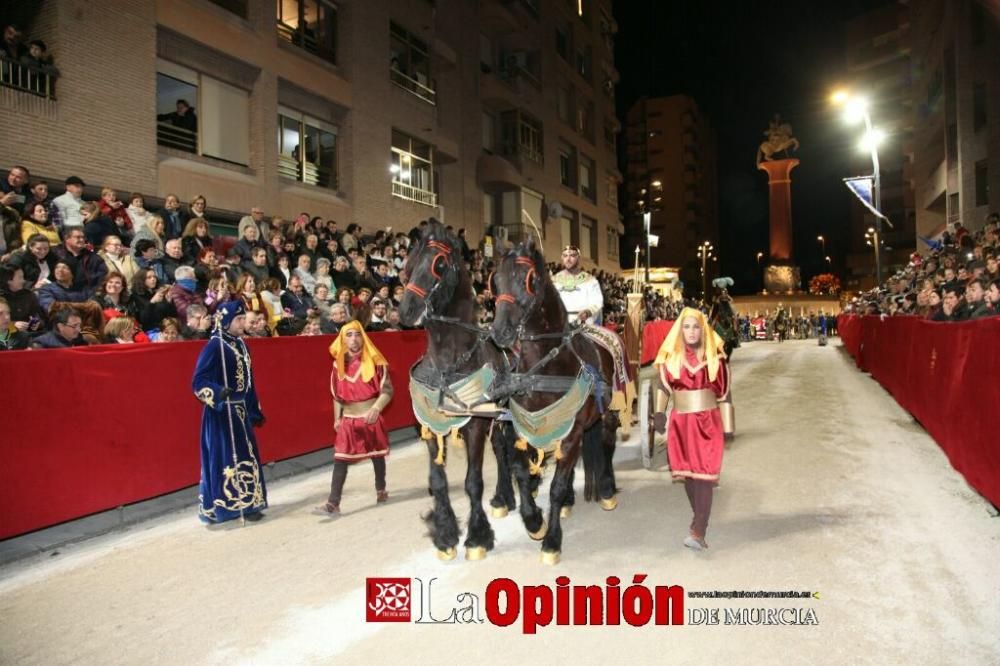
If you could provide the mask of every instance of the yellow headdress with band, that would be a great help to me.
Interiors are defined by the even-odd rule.
[[[661,346],[653,364],[658,366],[666,364],[668,374],[676,379],[680,377],[680,372],[685,354],[685,345],[682,331],[684,319],[692,317],[698,321],[702,331],[700,347],[697,352],[698,357],[706,363],[710,381],[714,381],[717,376],[721,358],[725,358],[723,339],[716,333],[709,323],[705,315],[699,310],[692,308],[684,308],[675,322]]]
[[[348,351],[346,339],[346,333],[350,331],[358,331],[361,335],[363,340],[361,354],[361,379],[365,382],[370,381],[375,375],[375,369],[377,365],[387,366],[388,364],[385,358],[369,339],[360,323],[356,321],[350,321],[342,326],[337,337],[329,348],[329,353],[333,359],[340,377],[346,377],[345,366],[345,358]]]

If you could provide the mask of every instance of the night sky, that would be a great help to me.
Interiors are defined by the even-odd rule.
[[[767,3],[743,2],[719,4],[672,0],[617,0],[613,9],[620,29],[616,37],[616,65],[622,77],[617,92],[618,116],[624,120],[628,108],[641,96],[692,95],[718,136],[718,177],[721,274],[735,279],[734,293],[751,293],[761,288],[755,253],[768,250],[768,176],[755,168],[755,153],[774,112],[790,123],[802,147],[792,155],[802,162],[792,173],[793,227],[796,263],[802,267],[803,289],[812,275],[826,270],[817,235],[825,235],[836,273],[840,276],[846,254],[852,197],[840,178],[856,174],[855,152],[860,130],[844,125],[828,103],[828,94],[838,83],[846,83],[846,21],[892,0],[782,1]],[[632,252],[623,252],[623,261],[631,260]]]

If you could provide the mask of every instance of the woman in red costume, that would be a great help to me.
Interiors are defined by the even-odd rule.
[[[334,362],[331,377],[335,431],[334,465],[329,498],[325,504],[317,508],[317,512],[324,515],[340,514],[340,503],[349,465],[364,460],[371,459],[375,470],[376,503],[385,503],[388,499],[385,476],[386,468],[385,458],[389,455],[388,434],[381,414],[391,399],[393,392],[386,360],[365,334],[358,321],[351,321],[343,326],[329,350]]]
[[[667,431],[667,446],[672,476],[678,480],[682,479],[694,516],[684,546],[700,551],[708,547],[705,539],[711,507],[713,490],[719,479],[723,455],[724,433],[718,402],[729,394],[729,371],[723,348],[725,343],[709,324],[704,314],[695,309],[685,308],[668,334],[657,355],[655,364],[661,384],[660,389],[675,402],[667,425],[665,417],[666,400],[657,400],[656,421],[659,432]]]

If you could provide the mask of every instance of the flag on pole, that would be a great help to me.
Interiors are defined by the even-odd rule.
[[[873,200],[873,178],[870,176],[862,176],[858,177],[848,178],[842,179],[848,188],[861,202],[868,210],[878,217],[886,221],[892,227],[891,223],[886,216],[881,213],[874,205]]]

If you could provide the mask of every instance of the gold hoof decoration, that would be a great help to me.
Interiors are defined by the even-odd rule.
[[[491,515],[493,518],[500,519],[507,517],[509,513],[508,507],[491,507]]]
[[[543,463],[545,456],[545,451],[542,449],[537,449],[537,458],[534,462],[529,460],[529,473],[533,476],[541,476],[543,469]]]
[[[465,557],[467,561],[479,561],[485,559],[487,552],[485,547],[473,547],[466,549]]]
[[[572,513],[572,506],[563,506],[560,510],[560,519],[567,519],[571,517]]]
[[[442,561],[449,561],[454,560],[457,554],[457,551],[455,547],[450,547],[446,550],[438,550],[437,555],[438,559]]]
[[[449,437],[449,442],[451,446],[458,448],[463,448],[465,445],[465,440],[461,435],[457,427],[451,429]]]
[[[561,553],[558,551],[554,552],[542,551],[541,554],[541,562],[546,565],[555,565],[559,563],[561,559]]]
[[[433,434],[429,427],[425,425],[421,425],[420,438],[424,440],[428,440],[432,438]]]
[[[543,520],[542,524],[538,531],[533,533],[529,532],[530,538],[536,541],[541,541],[546,536],[547,532],[547,521]]]
[[[601,508],[606,511],[612,511],[616,509],[618,505],[617,497],[613,497],[608,499],[601,499],[600,504]]]
[[[445,466],[445,448],[443,435],[437,434],[437,455],[434,461],[436,465],[441,466]]]

